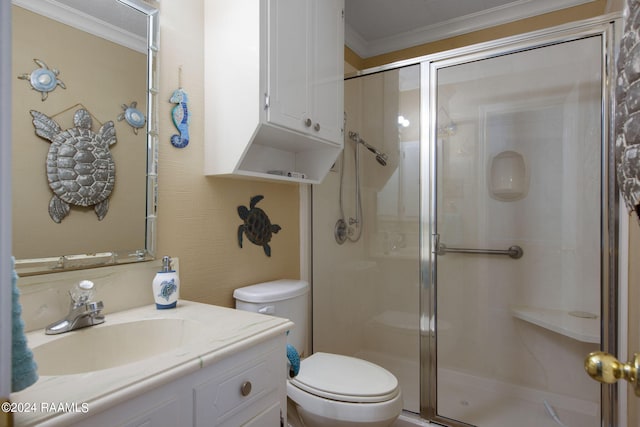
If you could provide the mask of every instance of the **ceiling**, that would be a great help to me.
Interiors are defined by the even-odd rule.
[[[590,2],[596,0],[345,0],[345,44],[362,58],[366,58],[510,22]],[[110,23],[142,38],[146,37],[146,22],[143,14],[132,14],[128,4],[144,5],[143,0],[11,0],[15,3],[29,9],[38,5],[46,11],[45,15],[56,18],[61,8],[51,9],[51,5],[62,5],[62,15],[66,15],[71,11]]]
[[[466,33],[590,2],[595,0],[345,0],[345,44],[361,57],[365,58]]]

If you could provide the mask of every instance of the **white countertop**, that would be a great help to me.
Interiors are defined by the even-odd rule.
[[[210,365],[224,358],[291,329],[294,324],[286,319],[222,307],[180,300],[176,309],[157,310],[153,304],[107,315],[105,323],[90,328],[98,328],[121,323],[158,318],[185,319],[203,324],[198,340],[143,360],[112,368],[78,374],[54,376],[40,376],[37,383],[20,392],[11,394],[11,401],[32,405],[37,411],[15,413],[14,421],[16,426],[48,425],[68,425],[83,416],[82,412],[47,413],[40,410],[41,402],[87,405],[90,413],[96,413]],[[31,348],[80,331],[74,331],[59,335],[45,335],[43,329],[26,334]]]

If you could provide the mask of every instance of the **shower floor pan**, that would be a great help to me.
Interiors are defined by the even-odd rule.
[[[561,427],[545,410],[545,401],[554,409],[560,421],[567,427],[599,427],[599,407],[597,403],[558,394],[510,384],[483,377],[466,374],[446,369],[440,369],[438,381],[438,413],[464,420],[471,420],[480,427]],[[405,403],[405,410],[412,412],[419,412],[419,386],[418,379],[419,365],[417,361],[412,361],[405,358],[391,357],[385,354],[371,351],[360,351],[356,356],[380,365],[394,374],[400,382]],[[430,425],[406,413],[393,427],[425,426]]]
[[[448,369],[439,369],[438,388],[438,413],[463,420],[473,420],[480,427],[561,427],[547,412],[544,405],[545,401],[552,407],[561,422],[567,427],[599,427],[599,407],[598,403],[540,390],[514,385],[489,378],[462,373]],[[390,310],[378,314],[370,319],[365,326],[365,347],[354,356],[376,363],[393,373],[399,381],[403,394],[405,410],[414,413],[420,413],[419,355],[419,337],[417,315],[412,313]],[[440,331],[446,333],[452,327],[448,322],[444,321],[439,324]],[[431,329],[424,324],[424,333],[428,334]]]

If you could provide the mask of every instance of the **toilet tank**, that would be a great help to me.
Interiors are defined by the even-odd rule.
[[[288,333],[287,342],[295,347],[301,355],[306,355],[310,305],[310,285],[305,281],[299,280],[281,279],[257,284],[235,289],[233,296],[236,301],[236,309],[287,318],[295,324],[294,328]]]

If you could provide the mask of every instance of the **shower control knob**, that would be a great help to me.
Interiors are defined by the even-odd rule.
[[[317,131],[321,130],[320,129],[320,124],[318,123],[317,122],[314,126],[314,130]]]
[[[306,127],[310,127],[312,124],[312,120],[310,118],[306,118],[308,119],[305,119],[304,123]]]
[[[336,224],[334,230],[334,235],[335,239],[338,244],[344,244],[348,237],[347,236],[348,231],[347,230],[347,226],[344,220],[343,219],[339,219]]]
[[[627,363],[623,363],[617,360],[617,358],[610,354],[598,351],[589,354],[584,363],[584,367],[587,373],[594,379],[603,383],[612,384],[621,378],[626,380],[634,387],[635,395],[640,396],[640,382],[638,378],[640,371],[640,354],[634,354],[633,361]]]

